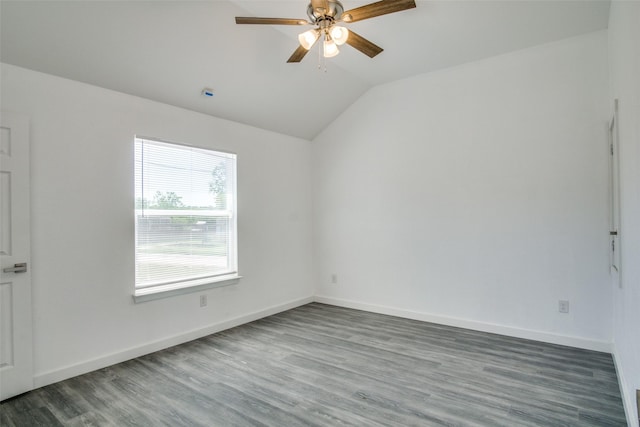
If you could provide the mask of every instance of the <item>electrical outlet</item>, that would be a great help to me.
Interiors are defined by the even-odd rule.
[[[331,283],[333,284],[337,284],[337,275],[338,274],[334,273],[332,274],[331,275]]]
[[[559,312],[562,313],[569,313],[569,301],[567,300],[559,300]]]
[[[207,295],[201,295],[200,298],[200,307],[204,307],[207,306]]]

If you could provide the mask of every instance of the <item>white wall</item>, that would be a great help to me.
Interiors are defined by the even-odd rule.
[[[611,291],[608,283],[606,122],[607,118],[607,33],[599,32],[372,88],[313,141],[313,154],[315,283],[319,300],[365,309],[608,351],[611,338]],[[558,312],[558,300],[570,300],[570,314]],[[331,284],[331,274],[337,273],[338,284]]]
[[[611,5],[609,27],[609,55],[611,92],[610,111],[612,111],[613,99],[619,99],[619,140],[621,191],[621,225],[620,229],[622,266],[621,282],[623,288],[614,288],[613,331],[614,352],[618,370],[625,396],[625,405],[630,425],[638,426],[638,418],[635,400],[635,390],[640,388],[640,2],[613,1]]]
[[[131,96],[2,64],[2,108],[28,115],[31,120],[32,238],[34,337],[36,385],[40,385],[112,363],[308,301],[313,294],[311,275],[311,255],[310,142],[269,132]],[[133,138],[137,134],[238,153],[239,260],[242,279],[237,285],[138,304],[132,302],[134,278],[133,163]],[[208,294],[208,307],[199,308],[199,294]]]

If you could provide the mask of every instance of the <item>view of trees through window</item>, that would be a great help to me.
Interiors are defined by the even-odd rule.
[[[235,205],[235,155],[144,139],[136,139],[135,149],[136,179],[135,201],[136,223],[136,287],[148,287],[232,273],[236,272],[235,245],[235,219],[233,209]]]

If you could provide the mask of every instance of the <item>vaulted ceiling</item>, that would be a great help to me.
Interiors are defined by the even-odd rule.
[[[314,49],[298,64],[285,63],[297,46],[297,36],[305,27],[254,25],[235,25],[234,16],[306,18],[307,0],[119,1],[47,1],[1,0],[0,5],[0,58],[3,62],[115,90],[289,135],[312,139],[370,87],[395,80],[607,28],[609,0],[469,0],[416,0],[417,8],[350,24],[350,28],[385,49],[381,54],[371,59],[345,44],[339,56],[322,61]],[[343,0],[345,11],[372,1]],[[215,96],[209,99],[200,94],[204,87],[214,88]]]

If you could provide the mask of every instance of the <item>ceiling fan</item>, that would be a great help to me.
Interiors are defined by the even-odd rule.
[[[300,62],[311,48],[321,37],[323,44],[323,57],[333,57],[339,53],[338,46],[345,43],[351,46],[372,58],[379,54],[383,49],[344,26],[336,25],[340,23],[351,23],[378,16],[410,9],[416,7],[415,0],[383,0],[346,11],[338,0],[312,0],[307,9],[308,19],[271,18],[249,17],[236,17],[236,24],[300,25],[315,25],[313,29],[301,33],[298,37],[300,45],[286,62],[293,63]]]

